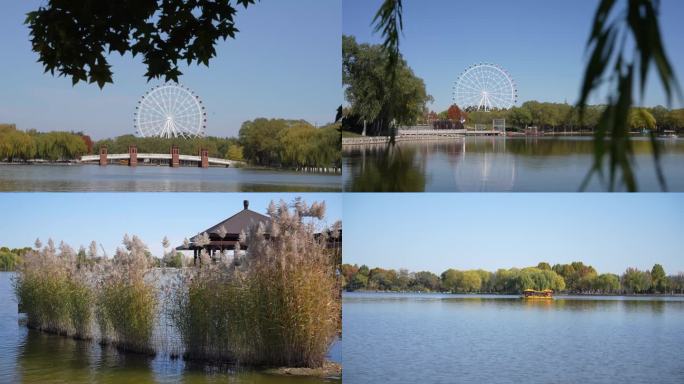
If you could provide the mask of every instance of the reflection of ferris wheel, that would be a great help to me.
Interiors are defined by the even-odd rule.
[[[517,100],[517,90],[513,80],[506,70],[496,64],[480,63],[469,67],[460,75],[454,86],[453,101],[463,109],[472,109],[488,111],[495,109],[507,109],[513,106]]]
[[[181,137],[186,138],[203,136],[206,126],[206,115],[201,100],[190,89],[174,83],[168,83],[153,88],[144,95],[136,107],[134,120],[137,133],[144,137],[153,137],[172,138]]]

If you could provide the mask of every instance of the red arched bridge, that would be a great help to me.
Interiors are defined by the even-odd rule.
[[[81,157],[81,162],[99,162],[99,165],[104,166],[112,162],[119,162],[126,161],[129,166],[136,166],[138,162],[148,160],[152,161],[156,160],[160,162],[166,160],[171,167],[179,167],[182,163],[196,163],[198,167],[206,168],[210,165],[216,165],[228,167],[243,164],[243,162],[209,157],[207,149],[201,149],[198,155],[181,155],[177,146],[172,146],[169,154],[157,153],[138,153],[136,146],[129,146],[128,153],[109,154],[106,146],[102,146],[98,155],[86,155]]]

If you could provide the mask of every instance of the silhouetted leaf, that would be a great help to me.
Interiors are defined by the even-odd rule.
[[[174,0],[122,0],[116,1],[84,0],[78,1],[48,0],[46,5],[26,14],[25,24],[29,26],[31,43],[46,71],[59,76],[70,76],[73,84],[86,80],[97,83],[100,88],[112,81],[112,74],[104,54],[115,51],[122,55],[129,51],[134,57],[139,53],[143,54],[147,68],[145,75],[148,79],[159,78],[176,81],[181,74],[176,64],[180,60],[208,65],[211,58],[215,56],[215,44],[218,38],[234,37],[237,30],[234,25],[235,5],[241,5],[245,8],[256,2],[252,0],[196,1]]]

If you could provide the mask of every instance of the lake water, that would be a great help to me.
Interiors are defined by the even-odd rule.
[[[242,168],[220,168],[212,167],[205,169],[193,167],[172,168],[167,166],[143,166],[133,167],[112,165],[101,167],[97,165],[82,164],[80,165],[0,165],[0,191],[43,191],[48,192],[71,191],[144,191],[165,192],[169,191],[192,192],[258,192],[277,191],[281,192],[330,191],[341,191],[341,174],[322,174]]]
[[[343,182],[345,191],[424,191],[447,192],[454,191],[477,192],[488,191],[577,192],[593,163],[593,143],[591,137],[563,137],[559,138],[543,137],[468,137],[450,139],[410,142],[401,142],[388,152],[385,145],[363,146],[347,148],[343,150]],[[661,164],[670,191],[684,191],[684,139],[663,139]],[[633,138],[635,157],[635,173],[639,191],[661,191],[654,168],[654,163],[648,138]],[[587,187],[586,191],[605,191],[607,184],[594,177]]]
[[[524,301],[516,296],[353,293],[343,296],[343,383],[350,383],[674,383],[684,383],[684,298],[558,297],[551,301]]]
[[[219,367],[195,363],[191,364],[179,359],[172,360],[166,355],[158,355],[152,358],[130,353],[120,353],[112,348],[104,348],[95,342],[80,341],[27,329],[21,324],[17,312],[17,306],[11,283],[12,273],[0,272],[0,383],[132,383],[228,383],[241,384],[291,384],[340,383],[340,379],[327,379],[275,376],[247,370],[237,370],[233,367]],[[330,350],[330,359],[340,362],[341,358],[340,347],[338,343]]]

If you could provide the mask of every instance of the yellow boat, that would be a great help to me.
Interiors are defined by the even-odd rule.
[[[528,299],[535,300],[533,299],[552,300],[553,298],[553,290],[547,289],[540,291],[529,289],[525,289],[522,293],[522,298],[524,299]]]

